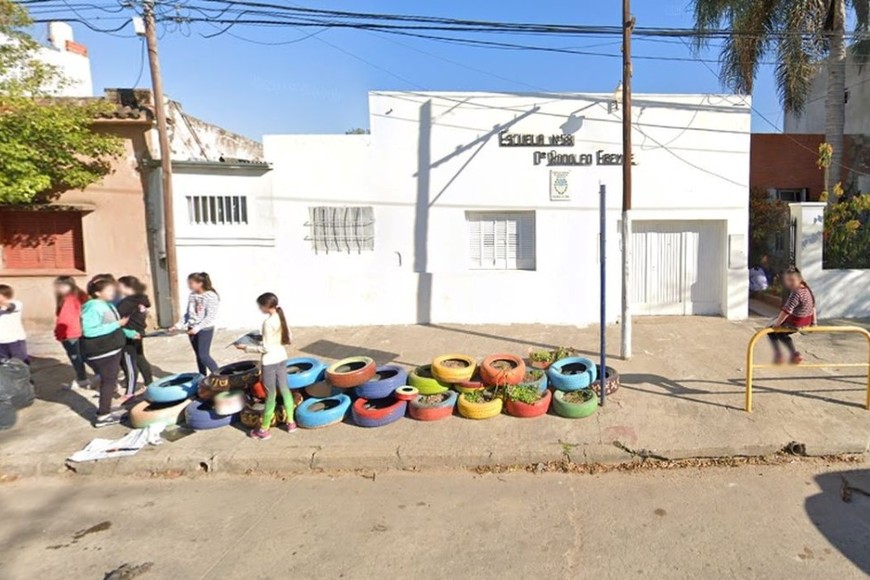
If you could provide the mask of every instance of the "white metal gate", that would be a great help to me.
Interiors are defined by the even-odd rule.
[[[722,222],[686,221],[633,221],[631,277],[632,281],[631,296],[633,312],[642,315],[713,315],[722,313],[722,294],[724,286],[724,228]]]

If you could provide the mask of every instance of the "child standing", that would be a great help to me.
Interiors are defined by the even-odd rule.
[[[175,327],[186,331],[196,357],[199,373],[203,375],[216,372],[219,367],[210,354],[210,349],[214,334],[214,326],[217,318],[220,301],[219,297],[213,286],[209,275],[204,272],[199,272],[188,275],[188,286],[191,291],[185,316]]]
[[[137,333],[138,338],[128,338],[123,351],[122,366],[126,379],[126,396],[131,397],[135,392],[139,373],[141,373],[146,386],[153,382],[152,370],[149,362],[145,357],[142,337],[145,333],[147,314],[151,304],[146,292],[147,288],[139,279],[133,276],[124,276],[118,279],[119,294],[122,298],[117,307],[120,316],[129,318],[126,329]]]
[[[14,291],[10,286],[0,283],[0,360],[15,358],[29,364],[26,341],[26,336],[22,322],[22,303],[14,299]]]
[[[76,378],[69,384],[69,388],[87,388],[89,384],[86,372],[84,359],[81,352],[80,340],[82,335],[81,316],[82,305],[87,301],[87,294],[77,286],[76,282],[71,276],[62,276],[55,279],[54,286],[57,305],[56,312],[55,338],[61,343],[74,369]]]
[[[812,291],[803,278],[799,269],[791,265],[783,274],[782,283],[789,294],[779,314],[769,325],[774,328],[781,327],[795,330],[768,334],[774,350],[774,364],[783,364],[785,359],[780,345],[784,345],[789,352],[791,364],[801,364],[805,358],[797,351],[791,338],[792,334],[805,327],[816,324],[816,311],[815,298]]]
[[[99,404],[93,426],[98,428],[119,423],[121,418],[111,413],[111,403],[117,384],[122,352],[128,338],[133,338],[135,332],[123,330],[129,319],[121,317],[113,304],[117,294],[114,282],[106,278],[95,278],[88,283],[87,292],[90,298],[82,307],[82,351],[99,376]]]
[[[275,294],[266,292],[256,299],[262,313],[267,316],[262,325],[262,344],[257,346],[236,346],[245,352],[261,354],[262,383],[267,393],[261,426],[250,433],[251,438],[262,440],[269,439],[271,435],[269,431],[276,407],[277,394],[280,390],[287,417],[285,427],[288,432],[294,432],[297,428],[294,419],[294,398],[288,387],[286,367],[287,355],[286,346],[291,344],[291,336],[283,311]]]

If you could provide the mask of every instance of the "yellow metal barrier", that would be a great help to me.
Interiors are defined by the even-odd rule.
[[[837,368],[862,367],[868,369],[868,376],[866,400],[865,407],[870,411],[870,332],[864,328],[852,326],[813,326],[800,329],[798,332],[802,334],[813,333],[852,333],[864,335],[868,342],[868,363],[850,363],[804,364],[787,366],[768,364],[754,365],[754,348],[760,338],[775,332],[795,332],[795,329],[781,328],[765,328],[757,331],[748,344],[746,358],[746,385],[745,408],[746,412],[752,412],[752,392],[753,370],[759,368],[776,368],[787,369],[839,367]]]

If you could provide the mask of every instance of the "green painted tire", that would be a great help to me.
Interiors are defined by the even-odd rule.
[[[578,391],[566,392],[555,390],[553,398],[552,407],[554,412],[561,417],[574,419],[579,418],[584,418],[593,415],[597,410],[599,404],[598,397],[591,389],[583,389]],[[582,403],[565,402],[564,397],[572,393],[577,393],[582,394],[585,399]]]
[[[408,376],[408,384],[418,389],[420,395],[428,396],[440,394],[449,390],[450,384],[439,381],[433,376],[432,369],[432,365],[423,365],[413,370]]]

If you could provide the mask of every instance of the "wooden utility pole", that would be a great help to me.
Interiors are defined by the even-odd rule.
[[[621,357],[625,360],[630,360],[632,353],[632,324],[630,303],[631,281],[630,273],[631,261],[632,233],[630,218],[632,202],[632,136],[631,132],[632,114],[631,103],[632,87],[631,38],[634,22],[630,9],[630,0],[623,0],[622,12],[623,28],[623,66],[622,93],[623,185],[621,226],[622,248],[622,297],[621,320]]]
[[[173,195],[171,153],[167,125],[167,121],[160,65],[159,60],[154,12],[154,0],[143,0],[143,15],[153,93],[161,162],[163,220],[165,253],[165,262],[169,286],[169,293],[172,322],[179,315],[178,306],[178,284]]]

